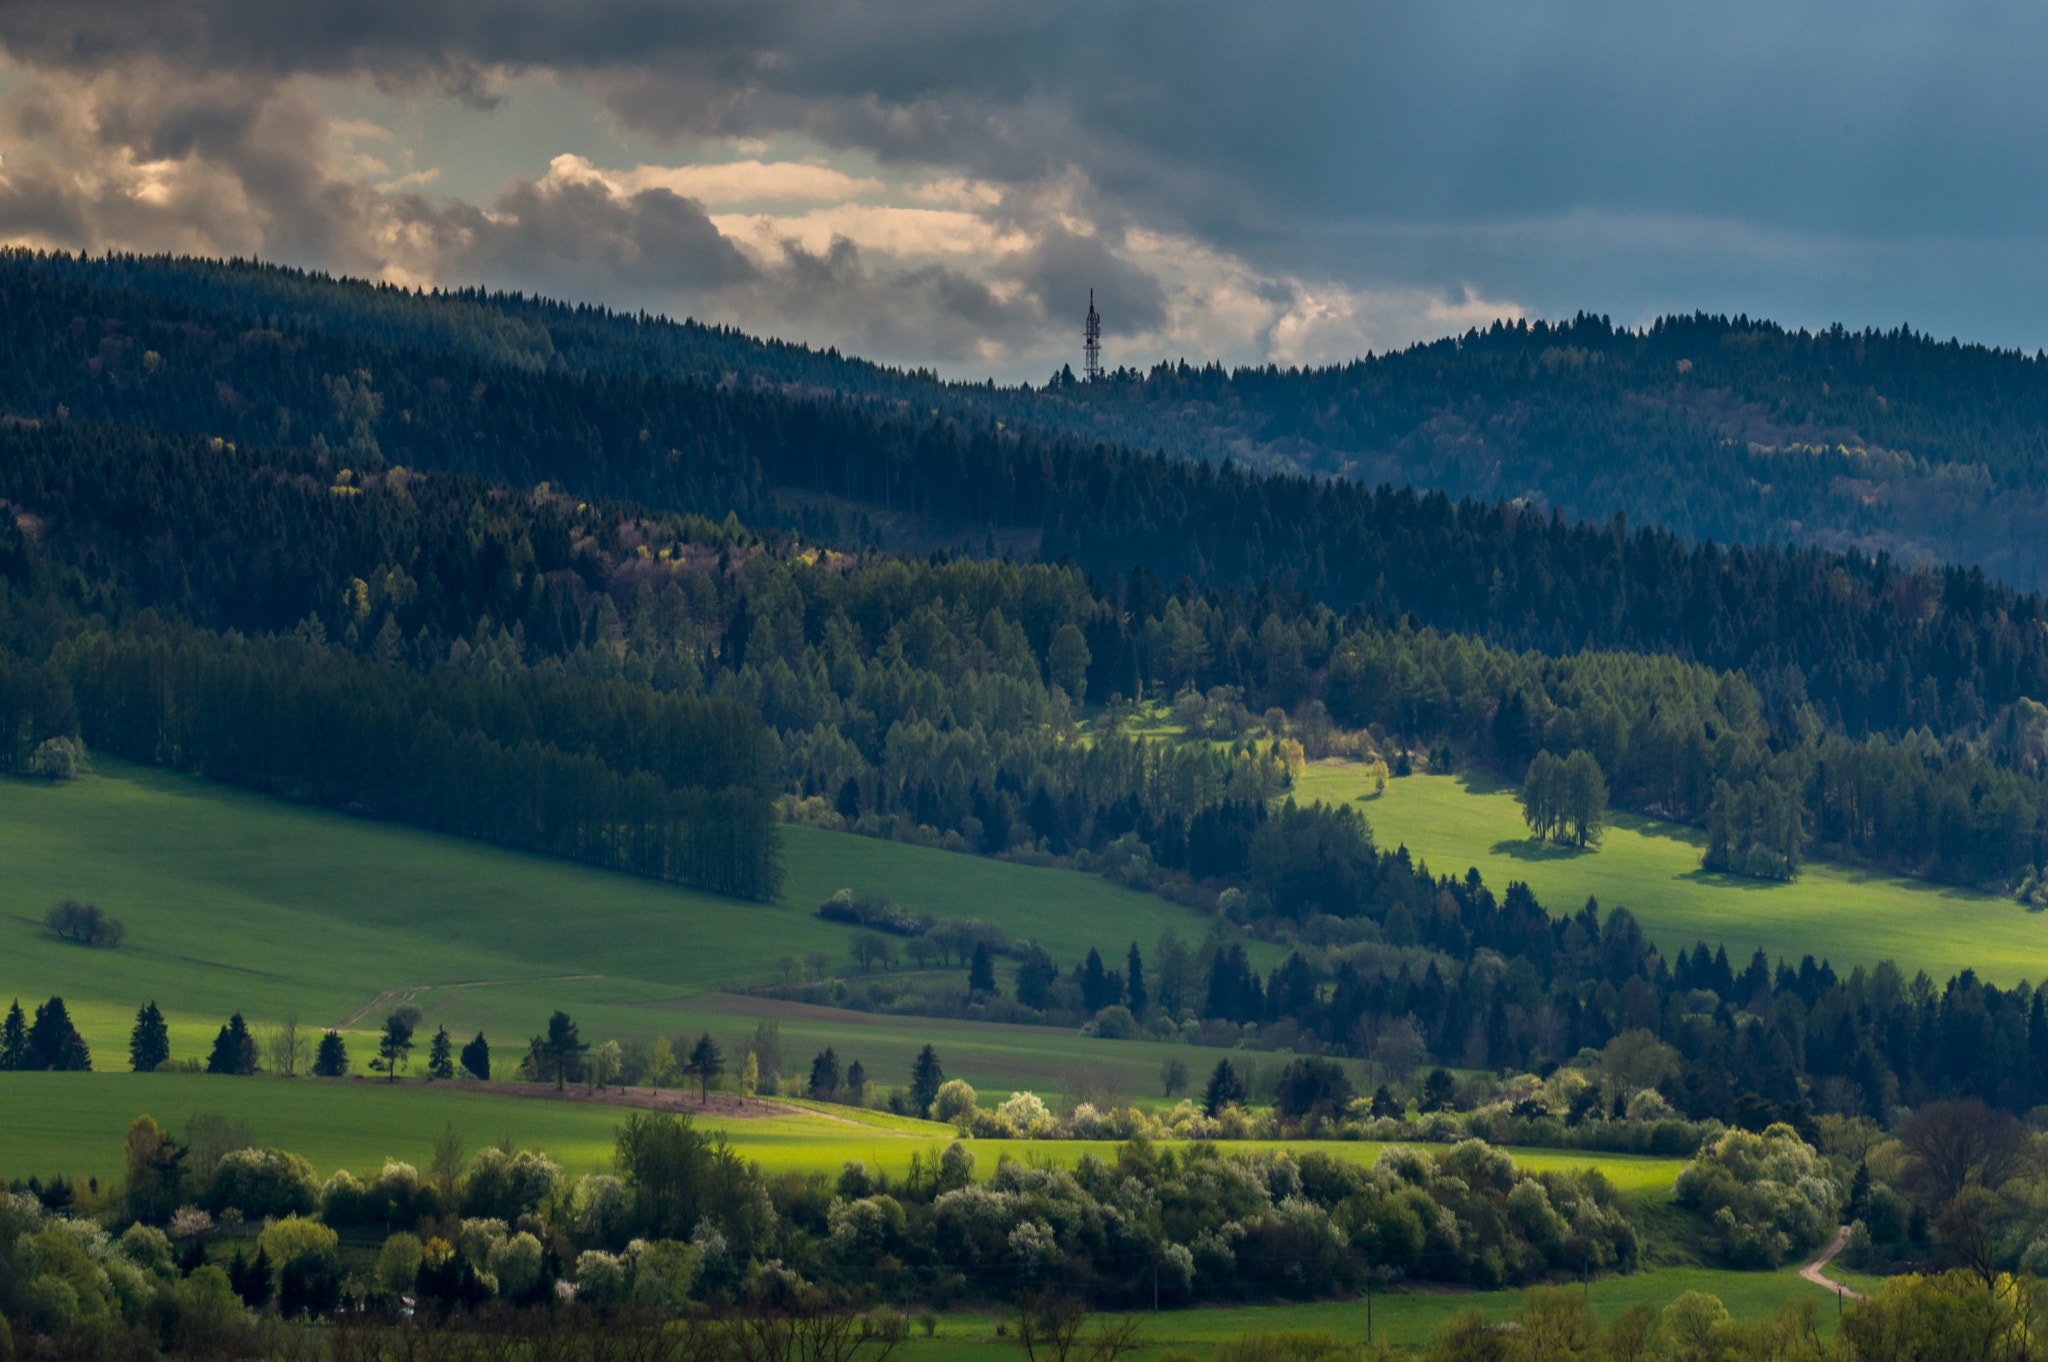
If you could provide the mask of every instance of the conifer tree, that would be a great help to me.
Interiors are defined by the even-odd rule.
[[[920,1117],[928,1117],[939,1090],[945,1080],[941,1065],[933,1047],[929,1043],[921,1050],[914,1063],[910,1087],[911,1102]]]
[[[344,1039],[338,1031],[326,1031],[317,1048],[313,1069],[314,1075],[318,1077],[335,1078],[344,1076],[348,1073],[349,1062]]]
[[[139,1073],[152,1072],[169,1059],[169,1045],[167,1024],[153,999],[138,1011],[130,1040],[131,1071]]]
[[[864,1104],[864,1095],[866,1084],[866,1072],[862,1063],[857,1059],[847,1068],[845,1086],[850,1096],[851,1103],[857,1106]]]
[[[986,941],[976,943],[971,962],[968,985],[970,995],[992,995],[996,993],[996,986],[991,955]]]
[[[257,1046],[242,1016],[238,1011],[219,1031],[209,1056],[206,1072],[210,1074],[245,1075],[253,1074],[256,1068]]]
[[[73,1026],[62,998],[54,996],[37,1009],[34,1019],[27,1030],[25,1068],[34,1071],[57,1071],[70,1072],[89,1071],[91,1067],[89,1053],[84,1041]]]
[[[456,1074],[451,1040],[445,1026],[439,1028],[431,1043],[428,1073],[432,1080],[452,1080]]]
[[[26,1069],[28,1054],[26,1020],[17,998],[0,1027],[0,1072]]]
[[[817,1100],[831,1100],[841,1085],[841,1072],[834,1048],[828,1047],[815,1057],[810,1075],[809,1090],[811,1097]]]
[[[708,1088],[724,1071],[724,1062],[721,1050],[706,1031],[692,1048],[684,1070],[700,1082],[700,1105],[708,1105]]]
[[[490,1081],[490,1057],[489,1048],[483,1033],[479,1031],[476,1037],[464,1047],[461,1053],[461,1067],[480,1081]]]
[[[1127,1005],[1134,1016],[1142,1015],[1150,1000],[1144,981],[1144,968],[1138,945],[1133,940],[1128,952],[1125,982]]]
[[[413,1029],[402,1016],[394,1013],[387,1018],[379,1043],[378,1056],[371,1061],[371,1069],[387,1074],[387,1082],[395,1082],[397,1074],[405,1065],[413,1045]]]
[[[1228,1059],[1220,1060],[1205,1088],[1203,1103],[1205,1112],[1213,1118],[1230,1105],[1243,1103],[1247,1095],[1245,1084]]]

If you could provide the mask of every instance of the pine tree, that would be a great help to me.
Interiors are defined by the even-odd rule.
[[[371,1062],[372,1070],[387,1074],[387,1082],[394,1082],[399,1071],[404,1067],[413,1046],[413,1028],[395,1012],[387,1018],[379,1044],[378,1057]]]
[[[928,1117],[939,1090],[945,1080],[938,1058],[933,1047],[927,1043],[916,1058],[910,1085],[910,1096],[913,1107],[920,1117]]]
[[[131,1032],[130,1047],[131,1071],[139,1073],[152,1072],[169,1059],[169,1044],[167,1023],[153,1000],[137,1012],[135,1024]]]
[[[1243,1103],[1247,1095],[1244,1083],[1229,1060],[1220,1060],[1206,1086],[1203,1100],[1205,1112],[1213,1118],[1230,1105]]]
[[[256,1043],[241,1014],[236,1012],[218,1033],[208,1060],[206,1072],[210,1074],[249,1075],[256,1071]]]
[[[814,1058],[809,1084],[810,1096],[817,1100],[831,1100],[841,1085],[841,1073],[835,1051],[829,1046]]]
[[[587,1043],[581,1042],[577,1025],[565,1012],[558,1010],[550,1016],[546,1038],[535,1037],[532,1043],[534,1057],[541,1067],[538,1075],[544,1078],[551,1067],[557,1081],[558,1091],[564,1090],[571,1068],[580,1065],[580,1056],[590,1048]]]
[[[83,1072],[91,1069],[89,1054],[85,1043],[72,1024],[62,998],[54,996],[37,1009],[34,1020],[29,1026],[26,1039],[26,1061],[23,1067],[33,1071]]]
[[[1150,1001],[1144,981],[1144,968],[1138,945],[1133,940],[1128,952],[1125,982],[1127,1005],[1134,1016],[1141,1016]]]
[[[490,1081],[490,1053],[484,1034],[480,1031],[474,1039],[461,1050],[461,1067],[480,1081]]]
[[[455,1067],[451,1040],[445,1026],[439,1028],[431,1043],[428,1074],[432,1080],[452,1080],[455,1076]]]
[[[970,995],[996,995],[996,985],[994,977],[992,958],[986,941],[976,943],[971,962],[968,985]]]
[[[855,1060],[846,1071],[846,1089],[851,1095],[850,1100],[855,1106],[864,1105],[864,1095],[866,1084],[866,1072],[860,1060]]]
[[[0,1071],[15,1071],[27,1068],[28,1053],[26,1021],[18,999],[16,998],[0,1028]]]
[[[685,1066],[685,1071],[700,1081],[700,1105],[708,1105],[708,1088],[724,1071],[724,1062],[721,1050],[706,1031],[693,1047]]]
[[[317,1048],[313,1069],[314,1076],[328,1078],[337,1078],[347,1075],[349,1062],[344,1039],[338,1031],[326,1031]]]

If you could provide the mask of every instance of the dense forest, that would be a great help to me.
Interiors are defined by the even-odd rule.
[[[1085,385],[1062,373],[1040,390],[952,382],[719,328],[475,290],[429,295],[245,262],[58,255],[18,260],[67,281],[160,298],[261,326],[323,331],[383,347],[455,354],[510,368],[735,384],[795,397],[833,396],[877,413],[925,412],[966,429],[1005,427],[1050,441],[1160,449],[1218,464],[1231,459],[1262,471],[1319,474],[1490,500],[1519,500],[1601,522],[1618,515],[1695,539],[1756,545],[1803,544],[1973,565],[2027,590],[2048,585],[2042,533],[2048,513],[2048,465],[2041,435],[2048,388],[2039,357],[1941,341],[1913,330],[1796,332],[1745,317],[1675,316],[1633,333],[1596,317],[1501,326],[1319,370],[1164,364]]]

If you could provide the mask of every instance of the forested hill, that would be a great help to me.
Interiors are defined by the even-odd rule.
[[[1743,317],[1671,317],[1635,333],[1596,318],[1500,327],[1322,370],[1164,366],[1091,385],[1056,380],[1040,390],[957,383],[721,328],[479,291],[427,295],[247,262],[15,255],[10,267],[183,303],[255,326],[317,330],[374,344],[463,355],[496,366],[620,377],[690,378],[799,396],[836,396],[875,410],[1148,450],[1272,471],[1310,473],[1565,509],[1571,517],[1661,525],[1692,541],[1813,544],[1975,566],[2026,589],[2048,585],[2048,376],[2041,359],[1895,331],[1801,333]]]
[[[1852,733],[1976,729],[2022,697],[2048,696],[2048,635],[2042,603],[1960,569],[1921,570],[1859,555],[1692,547],[1666,531],[1571,523],[1555,513],[1227,468],[849,404],[692,380],[543,370],[299,329],[252,325],[173,300],[95,289],[16,262],[0,270],[0,416],[20,422],[129,425],[216,437],[241,447],[308,446],[358,474],[403,465],[635,501],[651,508],[775,525],[780,492],[793,487],[960,523],[1033,526],[1045,560],[1070,559],[1116,589],[1138,618],[1158,608],[1160,585],[1187,579],[1191,590],[1290,591],[1332,606],[1563,654],[1590,647],[1665,652],[1748,673],[1783,729],[1807,702],[1820,722]],[[843,526],[813,516],[802,528],[830,541]]]

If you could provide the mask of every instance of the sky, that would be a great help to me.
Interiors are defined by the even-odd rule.
[[[41,247],[246,256],[423,286],[480,284],[708,320],[958,377],[1039,381],[1078,355],[1090,289],[1104,318],[1105,361],[1329,364],[1506,318],[1601,313],[1633,326],[1670,312],[1748,313],[1796,325],[1897,326],[2032,351],[2048,336],[2048,7],[2035,4],[1462,2],[1421,4],[934,0],[496,0],[7,0],[0,8],[0,241]]]

